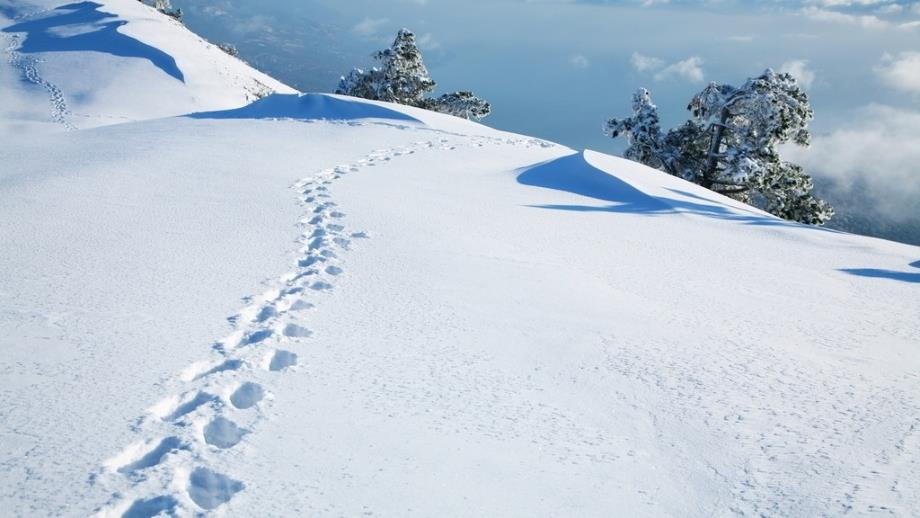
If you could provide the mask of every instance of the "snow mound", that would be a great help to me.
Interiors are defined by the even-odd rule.
[[[188,117],[200,119],[286,119],[309,120],[348,120],[371,119],[393,120],[420,123],[418,119],[395,109],[356,98],[339,97],[325,94],[309,93],[307,94],[274,94],[237,109],[192,114]]]

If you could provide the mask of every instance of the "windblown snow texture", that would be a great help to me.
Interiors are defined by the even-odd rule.
[[[7,59],[0,62],[0,95],[23,102],[0,107],[0,273],[0,509],[9,516],[406,516],[818,516],[920,513],[920,339],[920,248],[794,224],[639,164],[591,151],[583,152],[424,110],[323,94],[298,95],[189,34],[180,25],[133,0],[114,0],[64,9],[51,2],[27,5],[0,0],[3,29],[77,12],[112,14],[85,26],[102,32],[100,45],[121,34],[173,58],[184,83],[139,53],[27,50],[25,32],[5,32]],[[258,82],[282,93],[245,105]],[[150,89],[166,89],[182,101],[146,102]],[[73,38],[72,25],[55,25],[54,37]]]

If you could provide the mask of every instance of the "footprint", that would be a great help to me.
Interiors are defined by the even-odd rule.
[[[284,336],[291,337],[308,337],[312,335],[312,331],[306,328],[293,323],[288,323],[285,327],[283,331]]]
[[[206,425],[203,430],[204,439],[206,443],[222,449],[230,448],[239,443],[248,430],[241,428],[231,421],[223,417],[219,416]]]
[[[338,237],[337,237],[333,239],[333,242],[338,245],[344,249],[348,250],[351,243],[349,239]]]
[[[332,218],[340,219],[345,217],[345,214],[341,212],[338,211],[334,211],[329,214]]]
[[[314,304],[307,302],[303,300],[296,300],[290,307],[290,311],[301,311],[313,308],[315,307]]]
[[[343,269],[339,267],[334,265],[329,265],[325,270],[326,273],[332,275],[337,276],[343,273]]]
[[[330,283],[323,281],[317,281],[310,286],[311,289],[318,291],[327,291],[332,289],[334,287]]]
[[[178,450],[186,449],[179,438],[174,436],[170,436],[163,439],[152,449],[133,462],[122,466],[117,469],[118,472],[127,475],[131,475],[138,471],[160,464],[167,455]]]
[[[298,267],[305,268],[313,265],[314,264],[323,260],[321,257],[311,255],[298,261]]]
[[[263,341],[272,336],[273,332],[271,329],[261,329],[249,333],[246,335],[241,345],[250,345],[259,343]]]
[[[360,232],[356,232],[351,234],[352,239],[353,238],[364,239],[369,238],[369,236],[367,232],[362,231]]]
[[[322,236],[311,239],[307,246],[308,250],[312,251],[323,248],[325,245],[325,241]]]
[[[157,516],[170,515],[175,515],[178,507],[178,501],[173,497],[164,495],[146,499],[140,499],[133,502],[133,503],[122,516],[122,518],[152,518]]]
[[[245,382],[230,395],[230,400],[234,407],[238,409],[247,409],[254,406],[264,398],[264,389],[258,384],[251,382]]]
[[[213,509],[230,500],[234,494],[244,489],[243,483],[208,469],[199,467],[192,472],[189,478],[188,493],[190,498],[200,507],[207,510]]]
[[[243,361],[238,359],[228,359],[212,367],[206,368],[211,363],[202,362],[196,363],[189,367],[182,373],[181,378],[186,381],[193,381],[215,374],[226,371],[237,370],[243,366]]]
[[[194,397],[187,401],[176,406],[174,410],[162,418],[165,421],[175,421],[192,412],[203,405],[216,401],[217,397],[211,394],[204,392],[198,392]]]
[[[269,371],[279,371],[297,364],[297,355],[291,352],[282,350],[277,350],[273,355],[269,363]]]
[[[267,306],[262,308],[256,316],[254,321],[261,323],[277,315],[278,313],[275,307],[271,306]]]

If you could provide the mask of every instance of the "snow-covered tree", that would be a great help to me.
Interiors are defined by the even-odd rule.
[[[445,94],[435,99],[431,99],[421,105],[424,108],[440,112],[467,119],[481,119],[489,115],[491,111],[491,105],[486,101],[476,96],[472,92],[466,91],[461,91],[452,93]]]
[[[141,0],[141,2],[151,6],[162,13],[181,21],[183,14],[182,9],[173,8],[170,0]]]
[[[791,75],[767,70],[760,76],[748,79],[741,87],[711,83],[692,99],[688,107],[694,118],[663,136],[659,127],[657,110],[646,90],[639,90],[633,97],[633,117],[609,120],[604,131],[611,136],[625,135],[629,143],[626,157],[694,182],[712,190],[754,205],[781,217],[811,224],[822,224],[834,214],[830,205],[812,195],[813,181],[799,166],[780,160],[778,145],[789,142],[807,147],[810,137],[807,126],[813,115],[807,96]]]
[[[657,168],[662,169],[666,167],[663,158],[662,138],[657,106],[652,102],[650,92],[642,87],[633,94],[633,116],[621,119],[613,118],[608,121],[604,129],[606,135],[615,138],[621,135],[625,136],[629,145],[624,153],[625,158]]]
[[[442,112],[461,117],[479,119],[488,115],[491,110],[490,104],[467,91],[463,91],[443,95],[439,98],[426,97],[435,88],[436,83],[429,75],[420,51],[417,46],[415,34],[407,29],[400,29],[391,47],[374,53],[373,57],[380,65],[367,70],[355,68],[348,75],[341,78],[335,93],[370,99],[409,105]]]
[[[217,44],[217,47],[229,55],[235,57],[239,57],[239,51],[234,44],[227,42]]]
[[[367,71],[355,69],[347,76],[342,78],[336,93],[377,100],[410,105],[420,104],[428,93],[436,86],[435,81],[430,78],[417,45],[415,35],[407,29],[400,29],[391,47],[374,53],[373,58],[381,64]]]

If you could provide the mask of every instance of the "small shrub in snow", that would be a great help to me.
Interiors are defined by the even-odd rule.
[[[810,224],[822,224],[832,217],[834,210],[830,205],[812,195],[813,181],[800,166],[781,160],[777,147],[789,142],[804,146],[809,145],[810,135],[806,127],[813,115],[807,96],[791,75],[767,70],[760,76],[748,79],[741,87],[711,83],[693,98],[688,107],[693,117],[686,123],[663,134],[660,128],[657,110],[648,91],[642,88],[633,95],[633,116],[622,119],[610,119],[605,126],[605,133],[612,137],[625,136],[629,144],[625,157],[662,170],[717,192],[759,207],[779,217]]]
[[[173,8],[170,0],[138,0],[145,4],[153,7],[160,12],[173,18],[181,22],[183,14],[181,9]]]
[[[235,57],[239,57],[239,52],[237,48],[231,43],[224,42],[217,45],[220,49],[229,55]]]
[[[489,114],[491,110],[490,104],[467,91],[462,91],[443,95],[438,98],[430,98],[426,96],[436,87],[436,82],[430,78],[417,45],[415,35],[407,29],[400,29],[391,47],[374,53],[373,58],[381,64],[369,70],[353,69],[348,75],[341,78],[336,93],[373,100],[377,100],[419,107],[460,117],[481,119]]]

